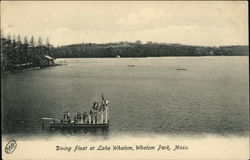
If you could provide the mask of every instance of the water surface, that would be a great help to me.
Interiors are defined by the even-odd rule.
[[[248,57],[159,57],[157,58],[102,58],[66,59],[69,65],[51,67],[38,70],[33,70],[2,74],[1,82],[2,86],[1,102],[2,108],[2,127],[4,135],[18,135],[27,136],[36,135],[40,136],[45,134],[41,128],[41,117],[46,117],[61,118],[63,112],[68,110],[72,114],[78,111],[83,112],[89,110],[93,102],[99,100],[101,93],[104,93],[105,97],[110,100],[110,121],[109,134],[134,134],[134,135],[147,134],[190,135],[214,134],[223,135],[244,135],[248,134],[249,117],[249,108]]]

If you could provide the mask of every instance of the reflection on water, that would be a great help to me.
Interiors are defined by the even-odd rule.
[[[244,135],[248,134],[249,115],[248,88],[248,57],[163,57],[159,58],[125,58],[115,59],[109,58],[101,59],[97,58],[89,59],[67,59],[68,65],[52,67],[39,70],[24,71],[12,73],[3,73],[1,77],[1,86],[2,130],[5,135],[17,135],[21,137],[36,135],[39,136],[49,136],[42,130],[41,117],[49,117],[59,119],[64,111],[68,111],[72,114],[78,112],[82,113],[88,110],[94,101],[99,100],[101,93],[105,94],[106,98],[110,100],[110,124],[108,134],[152,134],[185,135],[192,134],[214,134],[225,135],[229,134],[238,135]],[[80,134],[77,132],[60,131],[60,134]],[[89,131],[85,134],[96,134]],[[185,70],[178,70],[178,68],[185,68]],[[56,134],[52,132],[48,134]]]
[[[68,136],[66,135],[75,136],[89,136],[91,135],[93,137],[101,137],[105,139],[109,138],[110,135],[109,130],[108,128],[104,129],[90,128],[78,129],[74,128],[76,129],[72,129],[66,128],[68,129],[48,129],[43,131],[45,132],[49,132],[50,134],[59,135]]]

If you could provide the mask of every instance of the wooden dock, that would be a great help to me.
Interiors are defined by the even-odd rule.
[[[45,118],[43,118],[42,127],[45,128],[45,120],[52,120],[52,121],[49,125],[49,129],[53,129],[51,130],[58,129],[83,129],[87,129],[85,130],[92,129],[107,129],[109,126],[109,106],[108,108],[109,101],[105,100],[103,94],[101,95],[102,99],[101,103],[95,102],[93,104],[89,112],[79,113],[81,112],[76,112],[76,113],[72,120],[68,111],[64,113],[61,119]]]
[[[109,127],[109,123],[95,124],[62,124],[52,123],[51,125],[50,123],[50,128],[53,129],[92,129],[90,128],[97,129],[107,129]]]

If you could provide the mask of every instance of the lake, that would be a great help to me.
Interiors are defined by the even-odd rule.
[[[149,134],[178,135],[201,135],[205,134],[228,135],[248,135],[249,131],[249,74],[248,57],[222,57],[168,57],[146,58],[83,58],[57,59],[56,62],[67,60],[67,65],[45,68],[38,70],[20,71],[12,73],[3,73],[1,79],[2,131],[4,135],[16,135],[25,137],[34,135],[39,136],[45,134],[41,128],[41,117],[51,117],[60,119],[64,111],[69,111],[72,115],[77,111],[81,112],[88,111],[92,105],[94,101],[99,101],[102,92],[106,99],[110,100],[110,120],[109,133],[119,135],[134,134],[132,135]]]

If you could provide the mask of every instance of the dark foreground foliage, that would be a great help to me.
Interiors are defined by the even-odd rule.
[[[42,43],[42,39],[40,36],[36,44],[34,37],[32,36],[29,41],[26,35],[22,40],[20,35],[16,38],[9,35],[6,37],[1,36],[1,70],[4,71],[9,71],[19,69],[32,67],[36,67],[40,66],[40,58],[45,55],[51,55],[51,52],[53,47],[49,43],[48,37],[45,44]]]

